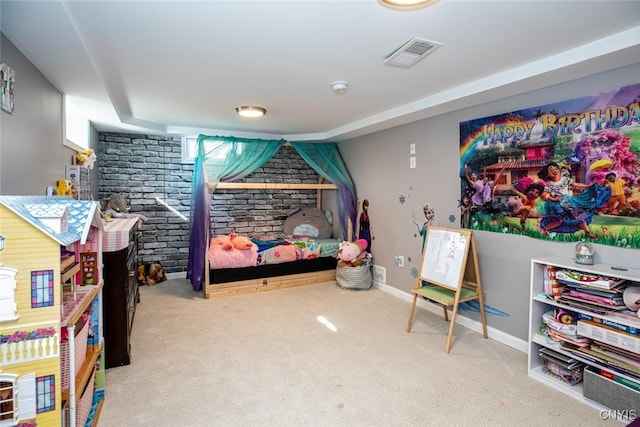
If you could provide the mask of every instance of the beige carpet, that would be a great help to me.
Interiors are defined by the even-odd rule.
[[[601,421],[599,411],[551,389],[527,377],[527,355],[458,325],[450,353],[443,353],[449,327],[443,318],[418,308],[412,332],[404,332],[410,307],[407,302],[377,289],[363,291],[343,290],[331,283],[209,300],[192,291],[188,281],[177,279],[141,289],[141,301],[136,314],[132,339],[132,365],[107,370],[106,400],[98,426],[493,426],[622,426],[617,421]]]

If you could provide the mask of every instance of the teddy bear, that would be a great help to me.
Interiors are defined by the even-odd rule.
[[[367,241],[364,239],[359,239],[353,242],[344,241],[340,243],[336,256],[340,265],[344,267],[353,267],[358,266],[362,263],[362,259],[366,256]]]
[[[146,281],[149,286],[152,286],[156,284],[168,280],[164,274],[162,265],[159,263],[153,263],[149,265],[149,271],[146,277]]]

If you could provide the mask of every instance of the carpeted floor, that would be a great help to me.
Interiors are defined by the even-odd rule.
[[[456,328],[450,354],[443,352],[449,325],[435,314],[418,308],[411,333],[405,333],[410,304],[376,288],[364,291],[343,290],[331,283],[209,300],[192,291],[189,281],[175,278],[152,287],[143,286],[133,328],[131,365],[106,370],[106,399],[98,426],[464,426],[623,426],[619,422],[601,419],[599,411],[527,377],[527,355],[461,326]]]

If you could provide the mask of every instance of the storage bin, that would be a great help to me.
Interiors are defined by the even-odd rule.
[[[590,366],[584,370],[583,396],[610,409],[621,411],[636,411],[635,414],[640,414],[640,392],[616,381],[605,377],[599,374],[599,368]],[[610,374],[614,377],[622,381],[629,381],[614,374]],[[630,381],[629,382],[640,389],[640,385]]]
[[[344,289],[369,289],[372,285],[372,274],[371,270],[372,264],[369,259],[365,258],[361,265],[352,267],[350,266],[341,266],[339,263],[336,268],[336,281],[339,286]]]
[[[74,354],[75,370],[73,377],[77,374],[85,359],[86,355],[88,337],[89,327],[89,321],[87,320],[75,337],[74,344]],[[61,343],[61,382],[63,390],[69,388],[69,381],[71,376],[69,373],[69,341],[67,340]]]

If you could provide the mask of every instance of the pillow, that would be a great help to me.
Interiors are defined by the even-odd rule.
[[[328,238],[332,236],[333,230],[324,212],[320,208],[307,207],[303,207],[288,216],[283,225],[283,230],[285,234],[292,236],[303,236],[321,238]]]

